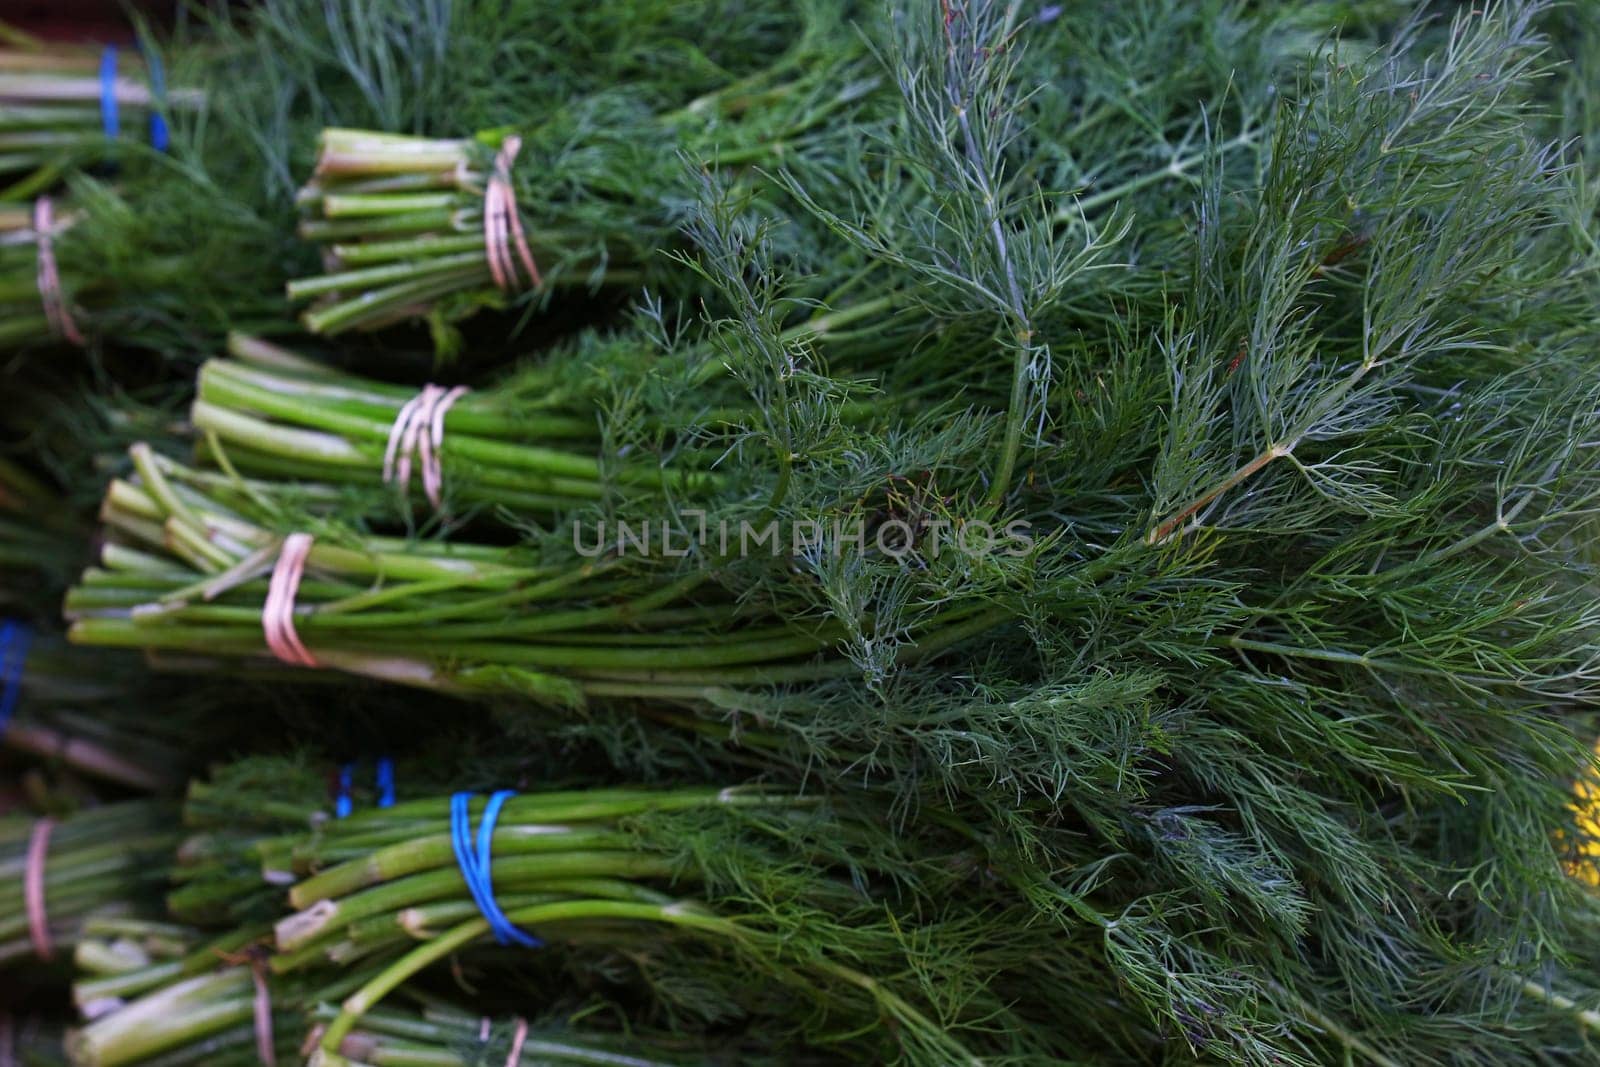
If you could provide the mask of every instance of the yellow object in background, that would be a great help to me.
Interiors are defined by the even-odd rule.
[[[1589,885],[1600,888],[1600,770],[1591,765],[1574,785],[1576,824],[1580,837],[1577,849],[1577,858],[1568,863],[1568,873]],[[1600,740],[1595,745],[1596,756],[1600,759]]]

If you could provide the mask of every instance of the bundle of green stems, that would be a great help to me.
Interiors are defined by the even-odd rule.
[[[280,298],[261,292],[258,278],[240,264],[254,235],[250,213],[230,202],[202,176],[167,160],[137,181],[113,181],[75,172],[61,193],[26,204],[0,203],[0,352],[54,346],[100,348],[111,337],[120,345],[158,349],[168,357],[215,345],[223,332],[216,322],[247,323],[281,315]],[[221,219],[202,218],[200,211],[224,211]]]
[[[632,500],[692,499],[718,484],[713,466],[725,451],[727,427],[751,420],[748,398],[729,394],[722,365],[702,350],[663,359],[647,337],[625,332],[591,339],[544,360],[526,362],[484,388],[454,392],[436,425],[419,425],[407,441],[400,420],[415,410],[419,391],[342,372],[259,339],[235,333],[228,338],[228,358],[209,359],[200,369],[190,422],[203,439],[198,453],[221,467],[273,480],[301,480],[353,490],[400,484],[400,492],[381,491],[368,498],[364,510],[370,519],[392,514],[393,501],[421,507],[430,493],[452,505],[524,519],[559,516],[620,493]],[[617,442],[606,440],[607,409],[617,391],[647,392],[653,382],[665,383],[694,399],[685,411],[643,411],[641,421],[656,443],[655,452],[629,458]],[[881,297],[829,312],[806,316],[783,334],[792,343],[820,344],[836,333],[886,325],[894,299]],[[442,487],[429,490],[417,445],[437,450]],[[907,343],[896,333],[885,334],[893,344]]]
[[[65,343],[72,339],[64,330],[77,331],[77,300],[87,294],[78,284],[78,275],[55,269],[56,288],[52,291],[42,277],[41,254],[54,257],[54,245],[78,222],[68,199],[52,203],[49,231],[45,239],[51,246],[42,253],[37,209],[27,204],[0,203],[0,320],[0,350],[56,342]],[[52,320],[51,300],[64,311],[72,325],[63,328],[59,320]]]
[[[875,940],[857,909],[894,908],[898,892],[887,882],[867,890],[878,874],[904,878],[908,872],[887,860],[878,830],[817,799],[752,785],[726,788],[610,789],[518,794],[505,801],[490,840],[493,893],[506,918],[527,935],[578,954],[634,944],[643,955],[682,949],[690,957],[658,967],[686,967],[714,986],[711,959],[729,970],[724,994],[754,1011],[786,986],[866,1048],[900,1047],[913,1062],[969,1062],[959,1032],[972,1020],[928,1016],[913,982],[901,981],[898,951]],[[504,956],[491,942],[492,927],[469,890],[451,828],[453,798],[436,797],[363,812],[321,826],[319,832],[259,844],[263,870],[304,872],[287,894],[291,912],[275,924],[271,970],[283,976],[367,972],[318,1033],[317,1064],[349,1064],[343,1049],[369,1011],[446,959],[478,951]],[[518,970],[540,970],[539,945],[515,949]],[[832,847],[854,868],[855,886],[822,857]],[[817,865],[802,875],[792,866],[795,848],[810,852]],[[487,797],[465,801],[469,826],[482,819]],[[893,1019],[892,1033],[854,1028],[872,1018]],[[922,934],[936,942],[943,936],[931,920]],[[810,917],[804,931],[787,927],[802,914]]]
[[[380,493],[374,503],[397,501],[425,505],[427,486],[414,448],[403,448],[396,422],[418,391],[339,373],[258,340],[236,335],[229,342],[230,359],[214,359],[202,365],[190,420],[218,461],[243,473],[278,479],[302,479],[330,485],[379,489],[396,471],[397,460],[413,470],[404,479],[410,493]],[[463,393],[442,418],[440,437],[449,439],[448,449],[440,449],[441,470],[452,502],[469,507],[498,506],[529,515],[556,513],[600,500],[610,482],[636,492],[661,494],[669,488],[690,492],[710,474],[674,474],[655,464],[634,462],[607,469],[600,459],[600,426],[595,410],[562,386],[559,373],[535,367],[519,375],[515,386],[538,397],[529,404],[495,389]]]
[[[248,1063],[267,1019],[278,1054],[309,1053],[316,1064],[469,1064],[504,1061],[514,1039],[531,1060],[603,1065],[708,1062],[720,1046],[745,1063],[731,1019],[747,1022],[754,1055],[801,1063],[813,1038],[875,1056],[896,1048],[915,1063],[975,1062],[959,1034],[975,1019],[933,1015],[883,921],[883,909],[913,906],[903,893],[920,875],[879,825],[861,812],[769,787],[604,788],[519,794],[505,802],[489,840],[494,898],[511,923],[546,946],[497,948],[460,865],[448,796],[409,800],[332,819],[304,796],[292,773],[282,800],[261,766],[191,787],[187,821],[220,824],[236,813],[257,828],[239,842],[254,862],[257,886],[288,898],[272,927],[247,922],[202,945],[186,929],[158,924],[99,924],[87,957],[100,963],[73,991],[89,1021],[68,1040],[74,1063],[94,1067],[129,1064]],[[535,1005],[532,1028],[470,1016],[430,992],[450,970],[502,988],[494,1003]],[[627,1035],[609,1035],[592,1022],[631,1003]],[[961,883],[972,863],[945,851],[932,867]],[[632,960],[644,984],[618,975],[613,953]],[[664,1011],[684,1013],[665,1032],[652,1032],[649,1020]],[[590,975],[580,993],[558,976],[575,968]],[[481,821],[487,797],[466,800],[468,822]],[[940,923],[929,920],[919,936],[939,942]],[[233,862],[214,854],[189,858],[198,865]],[[963,948],[973,930],[951,932]]]
[[[298,193],[301,236],[324,247],[324,273],[288,282],[287,294],[294,303],[312,303],[301,319],[313,333],[332,334],[432,316],[454,321],[486,305],[502,306],[525,294],[544,301],[562,287],[637,286],[660,281],[660,251],[680,244],[678,206],[692,198],[697,178],[685,160],[761,180],[752,165],[782,161],[791,168],[821,161],[835,126],[858,122],[877,78],[867,75],[859,38],[807,33],[769,69],[726,84],[671,112],[655,114],[624,88],[574,100],[526,126],[443,140],[370,130],[328,129],[322,133],[314,176]]]
[[[85,920],[72,956],[76,975],[72,992],[78,1010],[90,1019],[116,1007],[125,999],[155,985],[157,975],[180,973],[182,962],[192,954],[202,939],[196,930],[179,924],[128,915],[95,915]]]
[[[169,805],[150,801],[131,801],[86,809],[56,821],[14,816],[0,817],[0,966],[12,965],[43,956],[70,955],[91,915],[112,913],[147,914],[154,912],[177,839],[176,811]]]
[[[302,1002],[268,978],[263,969],[264,954],[249,931],[225,935],[182,957],[120,974],[87,979],[75,985],[74,996],[91,1018],[66,1036],[66,1049],[75,1067],[117,1067],[130,1064],[253,1067],[270,1058],[279,1062],[292,1062],[304,1037]],[[337,995],[340,987],[336,984],[316,992]]]
[[[168,109],[194,110],[204,105],[204,94],[190,88],[165,89],[137,52],[123,53],[65,45],[46,45],[6,32],[13,46],[0,48],[0,177],[12,180],[0,194],[6,200],[22,199],[44,191],[71,170],[121,157],[130,146],[149,144],[161,151],[165,146],[164,117]]]
[[[785,616],[735,599],[697,569],[675,574],[668,565],[679,560],[602,558],[458,540],[427,541],[330,531],[311,546],[293,614],[294,627],[320,665],[383,680],[455,693],[513,693],[575,707],[592,697],[692,697],[714,687],[831,678],[850,673],[851,665],[828,654],[842,633],[838,624]],[[271,574],[285,544],[279,508],[336,503],[338,490],[327,486],[243,481],[233,474],[200,472],[137,445],[132,454],[137,477],[112,483],[101,511],[109,536],[98,567],[87,570],[65,601],[75,643],[219,656],[261,657],[269,650],[263,627]],[[929,621],[913,654],[930,655],[1007,617],[996,609],[964,603]]]

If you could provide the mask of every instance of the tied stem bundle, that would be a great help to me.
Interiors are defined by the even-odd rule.
[[[137,478],[112,484],[101,513],[113,538],[66,600],[70,639],[80,643],[221,656],[260,656],[277,648],[292,649],[278,658],[456,694],[517,693],[555,706],[580,707],[593,696],[705,700],[724,687],[773,685],[850,676],[857,668],[832,652],[845,631],[839,624],[771,613],[733,598],[698,570],[675,576],[663,560],[593,559],[455,540],[415,541],[341,533],[318,539],[292,530],[287,538],[265,525],[262,504],[280,492],[284,501],[337,499],[330,487],[283,486],[194,471],[140,446],[133,451]],[[930,616],[901,654],[907,661],[936,653],[1005,622],[1009,613],[986,604],[966,602]],[[296,551],[283,567],[290,537]]]
[[[259,888],[288,903],[269,933],[249,922],[199,949],[177,931],[129,928],[128,936],[162,943],[141,966],[111,967],[80,982],[74,996],[92,1019],[69,1040],[75,1062],[91,1067],[152,1063],[248,1063],[267,1018],[279,1061],[293,1045],[317,1064],[457,1062],[449,1056],[493,1054],[495,1064],[568,1050],[573,1062],[674,1064],[727,1047],[742,1062],[799,1062],[812,1038],[870,1059],[898,1052],[917,1064],[976,1063],[965,1040],[989,1041],[985,1020],[1007,1009],[1000,992],[932,1016],[928,999],[937,989],[908,972],[907,952],[973,952],[1017,968],[1019,942],[981,945],[967,924],[920,920],[919,948],[902,944],[894,924],[910,921],[908,887],[925,877],[962,887],[974,862],[945,840],[926,868],[868,807],[858,810],[764,786],[597,789],[409,799],[332,818],[311,816],[297,795],[279,798],[284,778],[265,766],[235,768],[215,784],[195,783],[187,817],[192,823],[222,825],[234,812],[267,832],[245,845]],[[541,1005],[542,1021],[492,1025],[478,1015],[439,1008],[460,996],[452,976],[503,992],[493,1000]],[[617,1010],[634,1019],[625,1038],[596,1029]],[[496,929],[527,935],[496,948]],[[215,851],[192,862],[235,866]],[[669,1032],[654,1033],[652,1019],[670,1019]],[[419,1019],[408,1013],[412,1003],[432,1005]],[[209,883],[218,887],[236,875],[222,870]],[[618,951],[634,964],[619,972]]]
[[[562,515],[620,494],[632,505],[694,499],[726,482],[713,469],[738,425],[755,420],[749,398],[727,394],[724,369],[705,346],[661,360],[647,337],[632,333],[588,338],[572,348],[517,368],[483,388],[425,386],[418,391],[344,373],[259,339],[236,333],[228,338],[228,356],[203,363],[189,419],[203,439],[198,453],[222,469],[277,480],[302,480],[349,490],[391,488],[359,497],[363,519],[396,518],[393,502],[409,503],[417,487],[434,514],[443,514],[446,490],[454,506],[518,521]],[[839,334],[854,334],[850,355],[865,361],[867,349],[911,343],[893,324],[894,298],[885,296],[830,312],[809,315],[782,332],[786,342],[816,346]],[[652,391],[693,397],[686,410],[640,410],[645,448],[629,448],[607,437],[607,415],[619,402],[617,393],[634,396]],[[843,411],[844,418],[882,417],[888,404],[862,404]],[[860,334],[884,333],[867,345]]]
[[[142,801],[116,804],[83,811],[60,819],[0,818],[0,967],[35,959],[46,961],[75,947],[87,919],[98,911],[149,908],[159,896],[168,857],[177,840],[175,813],[168,805]]]
[[[750,165],[781,159],[797,167],[829,136],[829,127],[860,111],[871,98],[872,80],[862,78],[860,42],[807,33],[770,69],[703,95],[679,110],[653,115],[623,88],[577,100],[520,133],[493,129],[468,138],[438,139],[367,130],[329,128],[322,133],[314,176],[298,193],[301,237],[324,246],[325,273],[288,282],[290,301],[312,304],[301,319],[314,334],[373,329],[415,317],[451,322],[485,306],[505,306],[527,295],[542,300],[563,287],[634,286],[654,277],[659,251],[678,245],[678,222],[670,205],[692,196],[694,177],[683,165],[683,157],[761,181]]]
[[[25,40],[0,50],[0,176],[13,182],[0,195],[11,201],[41,193],[73,169],[125,157],[131,145],[146,144],[157,152],[166,152],[170,136],[167,125],[168,110],[196,110],[204,105],[204,93],[188,88],[167,88],[159,58],[123,55],[117,48],[92,49],[44,45]]]
[[[76,299],[82,294],[79,288],[64,281],[56,250],[57,238],[77,223],[74,214],[60,209],[50,196],[41,196],[30,209],[14,206],[0,206],[0,307],[6,311],[4,324],[0,328],[0,348],[51,342],[66,342],[82,348],[86,340],[77,322]]]
[[[380,490],[368,498],[377,514],[390,513],[419,489],[433,513],[442,512],[446,493],[457,507],[506,509],[523,516],[556,514],[601,500],[609,484],[658,498],[669,488],[691,493],[711,475],[677,474],[648,463],[602,464],[600,429],[594,406],[583,404],[556,372],[533,369],[518,376],[515,393],[426,386],[420,392],[342,374],[257,340],[235,335],[228,344],[232,359],[211,360],[202,366],[190,419],[206,439],[201,451],[226,468],[252,475],[302,479],[329,486]],[[541,399],[526,402],[531,391]]]
[[[365,970],[365,978],[315,1032],[317,1065],[346,1065],[363,1046],[350,1044],[369,1012],[447,959],[471,960],[494,941],[524,949],[516,969],[538,973],[545,955],[602,951],[611,944],[635,944],[646,954],[669,953],[654,966],[684,969],[746,1011],[822,1011],[864,1051],[891,1041],[918,1063],[975,1062],[961,1036],[973,1020],[965,1016],[934,1021],[920,1004],[924,991],[898,977],[904,962],[865,913],[898,906],[891,879],[908,875],[902,868],[872,869],[895,851],[878,829],[820,801],[760,787],[612,790],[417,799],[322,825],[320,833],[264,844],[263,865],[306,872],[287,894],[292,913],[276,922],[270,967],[276,975],[307,980],[320,972]],[[818,866],[804,875],[792,867],[793,847],[813,850]],[[855,870],[856,889],[821,856],[832,849]],[[893,1035],[853,1027],[874,1015],[896,1020]],[[933,922],[923,932],[937,944],[953,934]],[[800,997],[784,1010],[772,1008],[786,987]],[[808,932],[788,926],[805,915],[815,927]],[[671,983],[663,977],[658,995],[671,999]],[[790,936],[816,941],[783,947]]]
[[[124,976],[80,982],[74,993],[81,1003],[95,1004],[88,991],[119,984],[124,992],[112,1001],[102,1000],[92,1020],[67,1034],[66,1045],[72,1063],[80,1067],[117,1067],[146,1063],[216,1067],[269,1067],[294,1062],[302,1028],[299,1002],[284,997],[265,974],[261,947],[232,936],[210,943],[181,961],[136,970]],[[337,996],[337,985],[327,992]]]

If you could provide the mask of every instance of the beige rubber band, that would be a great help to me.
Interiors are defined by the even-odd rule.
[[[262,627],[269,650],[281,661],[292,665],[313,668],[320,666],[300,639],[294,625],[295,601],[308,556],[314,540],[310,534],[300,532],[289,535],[284,542],[270,579],[268,592],[262,608]]]
[[[522,1052],[529,1028],[527,1021],[519,1017],[516,1021],[516,1026],[510,1051],[505,1067],[520,1067]]]
[[[497,287],[504,291],[523,287],[517,268],[517,260],[521,261],[527,277],[527,288],[537,287],[542,284],[542,278],[530,249],[516,208],[514,188],[510,178],[513,165],[521,147],[520,136],[508,136],[503,140],[485,189],[483,216],[486,259]],[[514,247],[517,259],[511,255]]]
[[[33,204],[33,225],[36,247],[36,284],[47,321],[53,333],[80,347],[85,346],[85,339],[77,328],[64,299],[53,248],[54,225],[53,206],[50,196],[41,196]]]
[[[425,495],[436,511],[442,507],[442,448],[445,418],[450,408],[470,390],[461,386],[449,389],[429,384],[415,397],[402,406],[391,428],[384,455],[383,478],[386,485],[398,481],[402,494],[409,490],[413,455],[419,460]]]
[[[45,870],[51,833],[55,824],[53,819],[41,818],[34,823],[27,848],[23,885],[23,893],[31,943],[38,958],[48,962],[54,955],[48,920],[45,891]]]
[[[275,1042],[270,991],[264,972],[265,964],[258,959],[252,963],[251,970],[255,991],[253,1003],[254,1025],[258,1058],[265,1067],[276,1067]]]

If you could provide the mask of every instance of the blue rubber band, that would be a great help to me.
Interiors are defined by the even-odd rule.
[[[497,941],[502,945],[515,944],[528,948],[541,948],[544,942],[519,929],[509,920],[495,898],[492,882],[492,842],[494,827],[505,801],[514,796],[514,791],[502,790],[491,795],[482,815],[474,845],[469,806],[473,794],[462,792],[454,794],[451,799],[451,824],[452,846],[464,880],[480,912],[487,921]]]
[[[32,638],[31,629],[24,624],[13,620],[6,620],[0,626],[0,737],[5,732],[20,700],[25,663]]]
[[[120,125],[116,92],[116,83],[118,59],[116,47],[107,45],[102,52],[100,71],[100,108],[104,134],[109,139],[116,139],[120,132]]]
[[[377,803],[379,808],[388,808],[393,806],[396,801],[395,770],[393,760],[386,757],[378,760],[377,765],[376,776],[379,795]]]
[[[345,764],[339,769],[338,786],[335,802],[335,817],[342,819],[347,817],[352,813],[353,807],[351,792],[353,776],[353,764]]]
[[[166,89],[164,77],[164,69],[158,54],[146,51],[144,55],[151,98],[151,103],[148,123],[150,144],[158,152],[166,152],[170,142],[170,135],[165,117],[160,110],[166,104]]]

